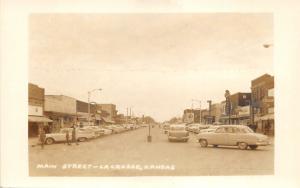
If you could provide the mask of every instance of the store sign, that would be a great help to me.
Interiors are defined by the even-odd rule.
[[[268,112],[269,114],[273,114],[274,112],[274,107],[270,107],[269,109],[268,107]]]
[[[250,113],[250,107],[248,106],[244,106],[239,108],[239,113],[237,114],[242,115],[249,115]]]
[[[268,96],[270,97],[274,97],[274,88],[270,89],[268,91]]]
[[[28,114],[28,115],[39,116],[43,116],[43,108],[41,106],[37,106],[29,105]]]

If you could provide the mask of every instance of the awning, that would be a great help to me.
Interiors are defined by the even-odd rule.
[[[255,121],[254,119],[255,122],[258,121],[274,120],[274,114],[269,114],[259,117],[255,117]]]
[[[95,120],[101,120],[101,116],[99,114],[95,114]]]
[[[268,114],[263,116],[262,115],[261,120],[274,120],[274,114]]]
[[[28,121],[31,122],[54,122],[52,120],[44,116],[28,116]]]

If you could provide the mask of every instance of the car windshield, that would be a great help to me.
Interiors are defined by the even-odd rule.
[[[178,131],[181,130],[185,130],[185,127],[180,127],[182,126],[178,127],[180,126],[177,127],[173,126],[175,127],[170,127],[170,130]]]

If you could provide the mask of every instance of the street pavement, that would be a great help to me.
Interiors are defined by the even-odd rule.
[[[33,146],[29,145],[29,175],[32,176],[200,176],[212,175],[217,176],[221,175],[225,176],[230,175],[270,175],[274,174],[274,145],[260,147],[256,150],[240,150],[235,147],[224,147],[212,148],[214,147],[201,148],[194,134],[190,134],[190,140],[187,142],[169,142],[166,135],[160,127],[151,128],[152,142],[147,142],[148,129],[147,127],[94,139],[86,142],[82,142],[78,145],[74,144],[70,146],[62,143],[59,144],[47,145],[42,150],[40,146]]]

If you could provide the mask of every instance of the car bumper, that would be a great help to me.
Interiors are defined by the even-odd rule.
[[[256,145],[259,146],[265,146],[270,145],[270,142],[268,141],[260,141],[256,142]]]
[[[169,136],[168,139],[173,140],[187,140],[190,138],[188,136],[184,137],[183,137]]]

